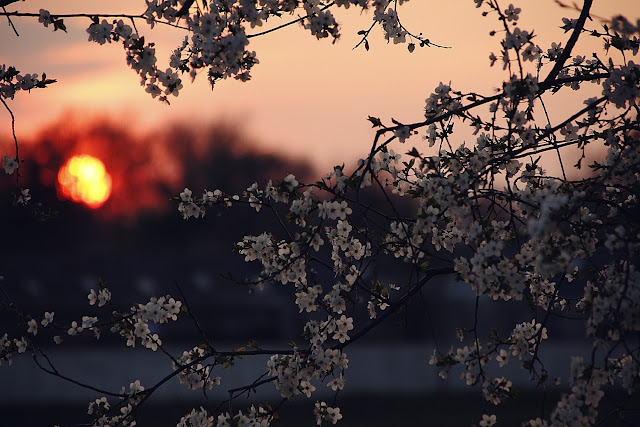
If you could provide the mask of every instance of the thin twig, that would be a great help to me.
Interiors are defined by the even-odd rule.
[[[11,109],[2,97],[0,95],[0,100],[5,107],[9,113],[11,117],[11,121],[12,135],[14,140],[16,156],[16,162],[18,166],[16,173],[16,186],[19,187],[20,167],[19,145],[18,142],[15,129],[15,116]]]
[[[137,15],[133,14],[102,14],[72,13],[70,14],[56,14],[51,16],[54,18],[91,18],[112,18],[137,19],[150,20],[157,24],[161,24],[180,29],[189,30],[189,28],[187,27],[160,20],[140,14]],[[22,17],[39,17],[40,13],[26,12],[6,12],[0,13],[0,16],[4,16],[11,17],[9,16]]]
[[[212,351],[217,352],[213,346],[202,328],[199,323],[199,322],[193,312],[190,305],[187,300],[186,296],[183,292],[176,279],[174,283],[179,292],[184,303],[188,313],[193,320],[196,327],[205,342]]]
[[[581,13],[576,23],[576,25],[568,41],[559,58],[557,58],[555,65],[544,81],[546,83],[553,81],[563,67],[565,62],[571,56],[571,52],[577,41],[581,33],[587,18],[589,17],[589,11],[594,0],[584,0],[584,5]]]
[[[304,16],[303,16],[296,19],[267,30],[258,33],[247,35],[247,38],[254,38],[260,36],[265,35],[283,28],[287,27],[291,25],[302,21],[305,19],[310,18],[314,14],[309,14]],[[322,12],[329,8],[333,6],[336,2],[330,2],[321,9]]]
[[[38,355],[33,354],[33,359],[37,366],[42,370],[47,373],[71,383],[84,388],[106,395],[114,397],[122,397],[121,393],[115,393],[92,386],[81,382],[62,374],[57,370],[48,357],[45,353],[39,350],[41,354],[47,361],[47,362],[52,369],[48,369],[41,364],[38,360]]]
[[[11,19],[10,16],[7,15],[7,17],[9,24],[12,28],[15,34],[15,35],[19,37],[19,33],[18,33],[16,28]],[[5,7],[3,5],[2,8],[6,15],[7,12]]]

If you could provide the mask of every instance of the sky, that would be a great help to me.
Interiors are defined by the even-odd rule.
[[[409,53],[405,45],[386,44],[379,27],[370,36],[370,50],[352,48],[359,42],[358,30],[368,28],[372,17],[353,8],[336,10],[336,15],[342,26],[342,38],[336,43],[316,39],[297,24],[251,40],[251,47],[257,52],[260,62],[252,71],[253,79],[245,83],[229,80],[219,82],[213,92],[205,78],[199,78],[192,84],[186,81],[179,97],[172,98],[170,107],[152,99],[139,84],[138,76],[126,65],[124,51],[119,43],[100,45],[87,41],[88,18],[66,19],[67,33],[45,28],[33,18],[13,18],[19,36],[5,23],[0,28],[0,64],[11,64],[24,73],[45,73],[58,82],[45,89],[20,94],[8,103],[15,114],[18,137],[27,140],[50,123],[66,116],[79,121],[106,115],[135,133],[161,132],[168,122],[176,122],[194,130],[215,122],[232,123],[262,150],[298,160],[310,161],[321,173],[330,170],[333,165],[352,161],[367,154],[374,135],[366,116],[374,116],[389,124],[393,118],[403,123],[419,122],[423,117],[424,101],[440,82],[449,83],[456,89],[491,95],[507,75],[500,67],[489,68],[489,52],[499,52],[499,36],[491,37],[489,31],[500,27],[494,16],[483,17],[471,0],[428,1],[412,0],[399,7],[399,15],[405,27],[451,49],[423,48]],[[563,16],[577,17],[578,11],[562,8],[553,0],[523,0],[515,4],[523,9],[519,26],[536,34],[535,42],[545,49],[554,41],[565,41],[569,37],[559,28]],[[109,2],[71,0],[62,2],[28,0],[8,5],[8,10],[36,12],[42,7],[53,13],[141,13],[145,8],[143,1],[118,0]],[[160,64],[168,62],[168,54],[184,39],[185,31],[159,26],[152,30],[140,20],[138,28],[148,41],[155,41]],[[640,16],[640,2],[625,0],[596,0],[592,10],[594,16],[606,18],[622,13],[634,21]],[[9,113],[0,110],[0,151],[12,153]],[[552,115],[560,117],[572,105],[583,101],[565,95],[552,99],[548,106]],[[587,55],[599,47],[599,40],[578,46],[576,51]],[[459,143],[472,136],[463,131],[458,134]],[[409,141],[414,144],[424,144],[417,135]],[[595,21],[590,28],[600,28]]]

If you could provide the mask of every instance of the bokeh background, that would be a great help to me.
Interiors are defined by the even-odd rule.
[[[371,14],[352,9],[335,12],[343,27],[339,42],[319,41],[295,25],[250,41],[260,60],[250,82],[222,81],[212,91],[204,77],[188,82],[169,106],[152,99],[139,85],[138,76],[126,66],[123,48],[117,42],[101,46],[87,41],[88,18],[64,19],[69,32],[52,32],[32,18],[12,18],[19,36],[7,25],[0,26],[0,64],[12,65],[24,73],[45,73],[58,82],[43,90],[21,93],[8,103],[16,118],[16,131],[22,150],[24,182],[45,213],[53,213],[46,221],[10,204],[16,181],[0,177],[0,216],[3,220],[3,243],[0,264],[4,287],[14,302],[37,314],[55,309],[57,321],[76,320],[90,312],[86,296],[100,278],[113,290],[115,302],[125,307],[154,295],[178,294],[177,284],[186,295],[206,332],[227,347],[245,345],[249,339],[281,346],[296,338],[302,321],[286,289],[272,286],[255,293],[219,276],[221,272],[249,278],[257,272],[230,248],[241,236],[271,228],[271,219],[242,210],[197,221],[183,221],[171,199],[186,186],[198,191],[204,188],[240,192],[254,181],[261,183],[293,173],[302,181],[314,180],[337,164],[353,165],[358,157],[366,156],[374,134],[367,116],[407,123],[421,121],[425,99],[440,82],[450,83],[454,89],[492,95],[507,74],[500,67],[489,68],[489,52],[499,52],[499,37],[488,34],[499,27],[493,16],[483,17],[471,0],[440,2],[413,0],[399,8],[403,25],[450,49],[422,48],[410,54],[404,45],[386,44],[379,28],[370,35],[370,50],[352,48],[360,41],[356,31],[370,27]],[[406,312],[352,350],[343,405],[344,425],[470,425],[483,406],[479,394],[467,394],[461,380],[441,381],[426,361],[436,345],[448,349],[455,326],[472,322],[473,293],[448,279],[433,284]],[[74,387],[40,372],[29,358],[18,358],[12,368],[0,367],[0,425],[47,425],[86,422],[82,408],[98,394]],[[171,369],[164,357],[139,348],[123,350],[120,342],[108,337],[99,351],[89,337],[76,340],[69,350],[49,349],[55,362],[70,375],[114,390],[139,377],[149,384]],[[58,170],[71,155],[84,153],[100,157],[113,179],[112,197],[97,210],[58,197],[55,183]],[[578,13],[551,0],[528,0],[515,4],[523,9],[519,27],[536,32],[535,42],[544,49],[569,37],[559,27],[563,16],[576,17]],[[209,405],[225,396],[225,389],[206,400],[201,393],[189,393],[175,382],[159,394],[160,405],[147,409],[140,425],[174,425],[188,405]],[[12,4],[6,9],[35,12],[44,7],[52,13],[142,13],[145,4],[121,0],[106,2],[72,0],[54,3],[30,0]],[[138,20],[138,30],[155,43],[161,64],[181,41],[185,32],[161,26],[152,29]],[[634,0],[595,1],[591,28],[619,13],[635,20],[640,14],[640,4]],[[186,322],[161,332],[174,354],[200,343],[198,333]],[[503,420],[515,419],[527,411],[534,417],[555,398],[523,387],[525,406],[506,407]],[[558,373],[567,366],[566,354],[583,346],[577,327],[563,331],[566,346],[550,350],[549,360],[558,360]],[[290,402],[279,425],[315,425],[308,402]],[[265,360],[246,361],[230,371],[229,386],[244,385],[261,374]],[[593,86],[576,96],[561,94],[547,104],[552,118],[560,118],[585,98]],[[484,310],[511,321],[529,320],[525,307],[496,305],[484,300]],[[0,154],[14,155],[10,114],[0,110]],[[574,50],[586,56],[601,47],[599,41],[587,39]],[[0,333],[15,322],[4,311],[0,316]],[[472,144],[471,131],[460,127],[457,138]],[[277,403],[273,390],[261,397]],[[418,135],[405,145],[423,144]],[[549,158],[547,167],[551,172],[558,166]],[[333,398],[325,390],[317,398]]]

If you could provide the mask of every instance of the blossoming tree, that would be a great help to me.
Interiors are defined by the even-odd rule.
[[[135,408],[147,401],[168,379],[176,377],[189,389],[223,387],[220,368],[240,357],[270,356],[264,374],[246,387],[233,390],[224,409],[196,408],[177,422],[179,426],[269,425],[278,409],[257,403],[246,410],[229,410],[235,397],[258,387],[275,387],[286,400],[300,395],[313,399],[317,387],[343,390],[349,362],[348,348],[402,308],[437,276],[450,275],[476,293],[474,323],[457,329],[458,348],[436,350],[429,361],[444,379],[454,370],[467,385],[479,389],[485,401],[495,406],[515,397],[510,377],[493,374],[507,365],[517,364],[538,388],[553,387],[540,349],[555,342],[552,323],[582,319],[585,337],[592,343],[591,357],[572,357],[559,384],[565,392],[552,410],[536,419],[522,421],[524,425],[591,425],[603,419],[597,408],[605,392],[620,388],[632,396],[640,383],[640,220],[640,130],[637,101],[640,94],[640,66],[632,61],[639,48],[640,25],[618,15],[599,28],[589,18],[593,0],[583,0],[562,23],[567,39],[538,47],[531,30],[518,27],[521,8],[491,0],[473,0],[483,16],[496,21],[495,33],[500,35],[499,51],[488,56],[492,65],[499,64],[496,78],[504,77],[497,94],[463,93],[442,82],[426,100],[423,120],[413,124],[368,117],[376,131],[369,153],[351,170],[340,165],[314,182],[304,183],[291,174],[276,182],[250,185],[243,194],[229,194],[222,189],[182,192],[174,198],[182,217],[196,219],[212,211],[247,209],[278,216],[277,226],[258,235],[240,235],[235,249],[247,262],[260,264],[260,276],[241,280],[252,287],[275,281],[290,290],[291,302],[309,318],[295,343],[272,350],[254,342],[242,349],[223,349],[202,334],[202,345],[168,357],[167,377],[153,385],[135,382],[117,392],[99,390],[104,396],[88,405],[95,425],[135,425]],[[195,80],[203,69],[212,85],[229,77],[245,81],[259,60],[249,46],[249,30],[271,20],[289,16],[318,38],[338,38],[340,34],[332,10],[339,7],[373,9],[371,28],[360,32],[365,49],[373,27],[382,26],[385,39],[408,47],[440,46],[402,26],[402,0],[211,0],[150,0],[141,15],[60,15],[44,10],[32,13],[6,11],[10,0],[1,2],[4,17],[31,16],[46,26],[65,31],[64,19],[89,19],[88,39],[97,43],[122,43],[130,67],[140,75],[145,92],[166,102],[183,88],[184,74]],[[111,314],[100,318],[91,314],[69,324],[57,323],[53,311],[38,315],[11,306],[24,334],[0,337],[0,358],[6,362],[30,352],[41,369],[65,379],[41,350],[39,342],[50,333],[57,344],[81,333],[121,335],[127,346],[141,345],[152,351],[165,351],[161,337],[151,331],[150,324],[172,322],[191,315],[188,305],[167,295],[124,309],[118,309],[107,287],[101,286],[89,295],[90,306],[111,307]],[[485,297],[507,304],[525,300],[530,308],[527,319],[504,331],[481,329],[479,301]],[[135,28],[136,21],[183,27],[189,34],[171,55],[168,68],[158,66],[154,48]],[[24,92],[56,82],[43,75],[22,74],[9,65],[0,67],[0,99],[10,112],[8,101]],[[582,108],[555,119],[545,115],[550,94],[597,88],[598,96],[585,98]],[[28,189],[20,188],[18,142],[14,132],[17,153],[3,155],[4,171],[17,176],[17,203],[30,204]],[[338,406],[318,401],[314,412],[317,423],[336,423],[343,417]],[[583,37],[596,37],[604,43],[604,52],[576,52],[576,42]],[[391,281],[373,280],[372,269],[390,261],[396,270]],[[556,176],[544,172],[540,158],[553,154],[562,166]],[[475,140],[465,144],[454,135],[458,128],[472,127]],[[562,161],[568,146],[583,154],[575,166]],[[490,426],[499,421],[491,411],[478,415],[479,426]],[[592,146],[607,151],[602,159],[586,160]],[[419,133],[425,142],[408,148],[405,141]],[[374,192],[385,202],[372,205],[366,200]],[[408,198],[411,212],[400,206]]]

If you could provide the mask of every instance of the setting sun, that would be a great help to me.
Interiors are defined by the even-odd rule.
[[[100,207],[109,197],[111,193],[112,183],[111,177],[107,171],[103,163],[98,159],[89,155],[77,155],[70,158],[62,167],[58,173],[59,193],[63,196],[76,202],[80,202],[94,209]]]

